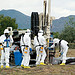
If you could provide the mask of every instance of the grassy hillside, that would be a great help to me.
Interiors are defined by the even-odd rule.
[[[63,17],[62,17],[53,21],[53,25],[52,30],[54,32],[61,32],[63,30],[66,23],[67,22],[69,22],[69,18],[74,18],[74,22],[75,20],[75,15],[69,15],[71,16]]]
[[[3,14],[5,16],[10,16],[12,18],[16,18],[16,23],[18,24],[18,28],[21,29],[25,29],[30,28],[30,24],[31,26],[30,21],[30,16],[28,16],[18,11],[14,10],[2,10],[1,12],[0,10],[0,15]]]

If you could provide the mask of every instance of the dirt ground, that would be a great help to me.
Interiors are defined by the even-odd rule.
[[[19,68],[21,69],[18,68],[6,69],[0,69],[0,75],[75,75],[75,65],[67,65],[63,66],[55,65],[49,65],[45,66],[41,66],[35,67],[28,69],[23,69]]]
[[[67,65],[63,66],[57,65],[52,65],[51,64],[44,66],[32,67],[29,69],[16,68],[15,66],[15,68],[5,69],[6,68],[0,69],[0,75],[75,75],[75,65]],[[67,57],[75,57],[75,49],[69,49],[68,54],[67,52]],[[57,58],[58,57],[58,53],[56,53]],[[57,50],[57,52],[58,52],[58,51]]]
[[[69,49],[67,55],[67,57],[75,57],[75,49]],[[57,49],[55,56],[55,57],[59,57],[59,54],[57,53],[59,53]]]

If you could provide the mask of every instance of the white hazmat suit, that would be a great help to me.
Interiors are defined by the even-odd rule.
[[[23,51],[25,46],[24,43],[24,35],[26,34],[22,34],[20,42],[21,50],[24,57],[24,52]],[[24,60],[22,60],[21,67],[24,67]]]
[[[66,57],[68,50],[69,46],[68,48],[68,42],[64,40],[61,40],[61,43],[59,39],[55,38],[53,41],[53,45],[50,47],[53,48],[57,46],[60,46],[60,52],[59,53],[63,55],[61,55],[62,63],[59,65],[65,65],[66,61]]]
[[[5,34],[0,37],[0,41],[2,44],[3,49],[1,51],[1,68],[3,68],[4,59],[5,59],[6,67],[6,68],[10,68],[9,65],[9,59],[10,51],[10,47],[13,42],[13,40],[12,36],[10,36],[8,37],[9,32],[8,29],[5,29],[4,33]]]
[[[38,36],[35,36],[34,39],[34,47],[36,48],[36,52],[37,56],[36,57],[36,65],[47,65],[43,63],[45,62],[44,61],[46,57],[46,53],[44,48],[46,47],[46,41],[43,35],[43,31],[41,30],[39,30]]]
[[[31,44],[31,40],[30,35],[31,33],[29,29],[28,28],[24,36],[24,43],[25,47],[24,45],[22,52],[23,50],[23,56],[24,54],[23,59],[21,65],[22,68],[24,65],[24,68],[31,68],[29,67],[30,57],[30,52]]]

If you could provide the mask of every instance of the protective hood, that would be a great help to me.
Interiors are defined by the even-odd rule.
[[[27,29],[25,35],[30,36],[31,33],[29,29]]]
[[[42,36],[43,34],[43,30],[39,30],[38,35],[38,36]]]
[[[25,33],[25,35],[30,36],[31,33]]]
[[[38,33],[38,36],[42,36],[44,34],[42,33]]]
[[[59,44],[59,41],[61,41],[57,38],[56,37],[53,41],[53,43],[55,43]]]
[[[4,35],[6,33],[9,33],[8,29],[5,29],[4,31]]]
[[[27,28],[26,33],[30,33],[32,32],[28,29]]]
[[[50,47],[52,48],[56,47],[59,43],[60,40],[57,38],[56,37],[53,41],[53,45]]]

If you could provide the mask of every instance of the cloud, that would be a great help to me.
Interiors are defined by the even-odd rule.
[[[34,11],[35,12],[39,12],[39,13],[43,12],[43,0],[0,0],[0,10],[5,9],[14,9],[19,11],[25,14],[30,16],[32,14],[30,13]],[[64,17],[70,15],[75,15],[75,0],[51,0],[51,12],[52,16],[55,16],[57,18],[63,17],[64,15]]]
[[[54,9],[53,7],[52,15],[56,16],[56,18],[65,17],[71,15],[75,15],[75,11],[70,10],[63,8],[59,7],[57,8],[56,6]]]
[[[41,0],[0,0],[0,10],[4,9],[8,10],[6,9],[14,9],[19,11],[25,14],[30,16],[31,12],[35,11],[34,12],[36,11],[40,13],[42,12],[43,8],[43,0],[39,1]]]
[[[52,6],[51,10],[51,14],[57,18],[64,17],[71,15],[75,15],[75,0],[52,0],[52,2],[51,6]]]

